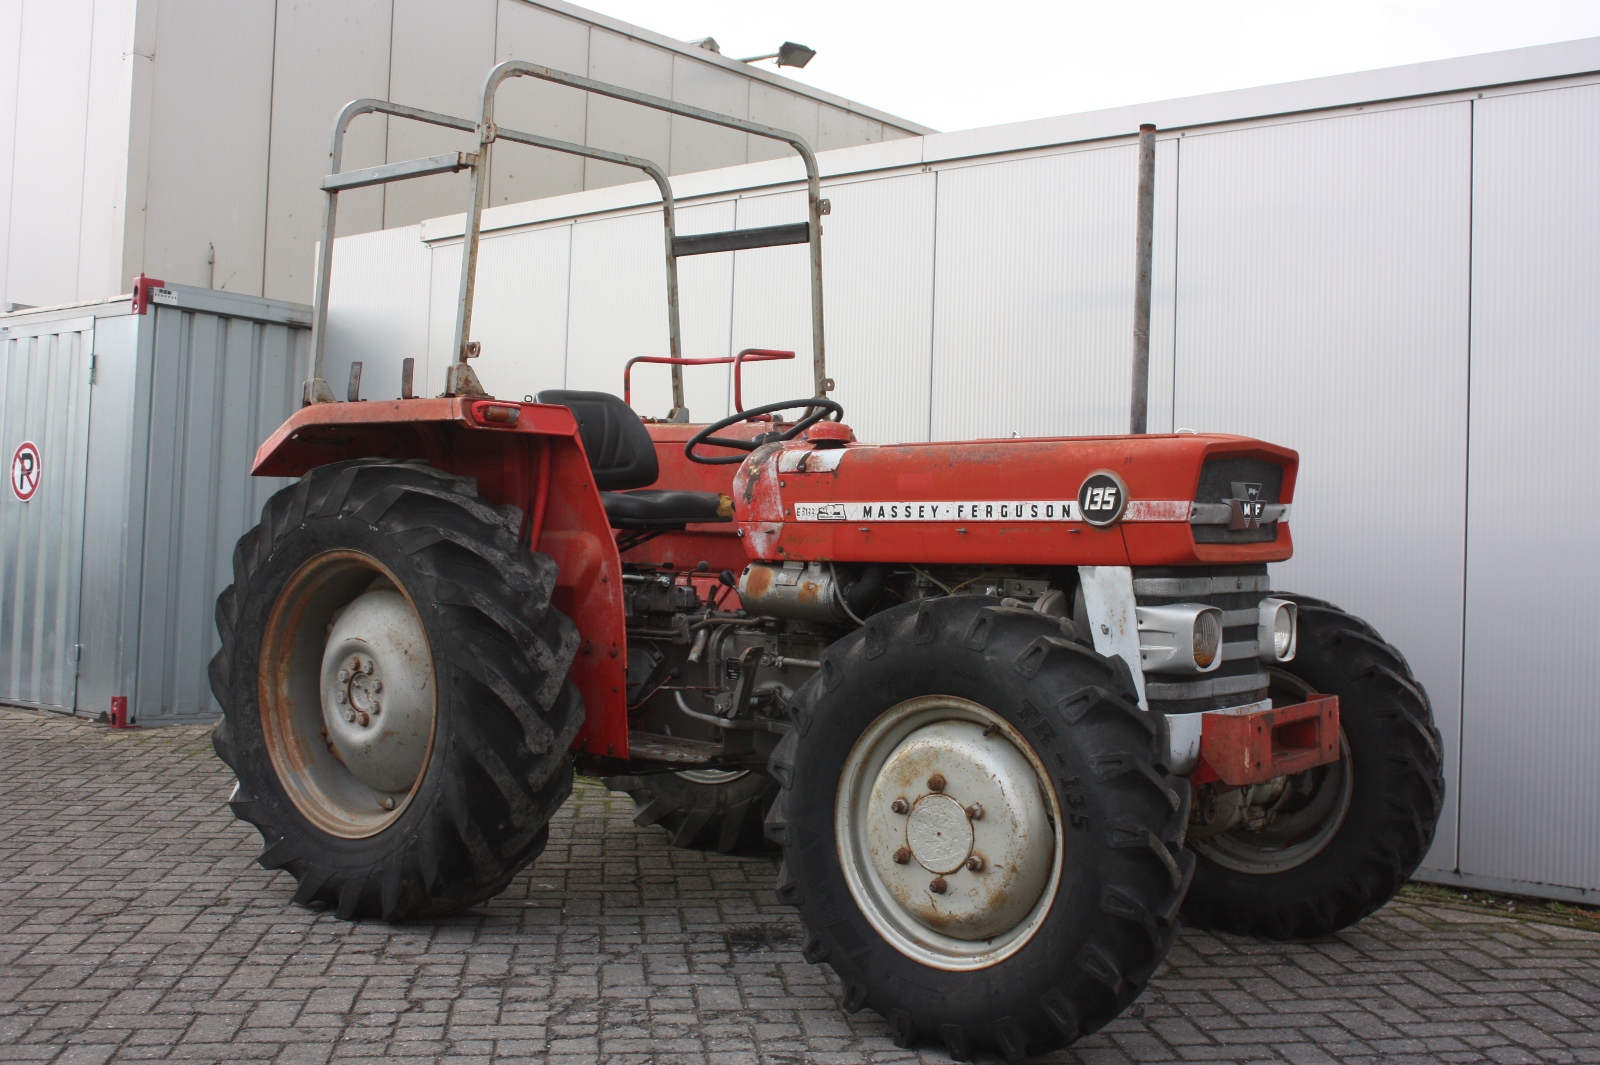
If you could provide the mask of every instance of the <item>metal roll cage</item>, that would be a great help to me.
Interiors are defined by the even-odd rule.
[[[809,244],[815,396],[823,397],[834,387],[825,372],[820,218],[830,207],[821,196],[818,164],[809,145],[797,134],[514,59],[492,68],[481,91],[478,122],[368,97],[352,101],[340,111],[331,133],[329,174],[321,184],[326,196],[315,282],[311,379],[304,384],[304,404],[337,402],[324,377],[326,326],[338,196],[341,191],[444,173],[471,171],[471,197],[466,217],[452,359],[446,375],[445,395],[484,396],[485,391],[467,360],[477,355],[477,345],[469,341],[482,214],[488,183],[489,146],[500,139],[643,170],[655,182],[662,200],[673,404],[672,418],[686,414],[683,386],[677,259],[690,255],[804,243]],[[497,126],[494,120],[495,95],[504,80],[524,75],[786,143],[800,155],[807,173],[808,213],[806,222],[677,237],[675,230],[675,200],[666,171],[650,160]],[[454,152],[346,172],[341,171],[344,136],[351,121],[366,113],[379,113],[474,133],[479,143],[476,152]]]

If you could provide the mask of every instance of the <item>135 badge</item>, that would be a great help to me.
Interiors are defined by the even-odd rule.
[[[1078,508],[1083,521],[1097,527],[1111,526],[1120,519],[1124,511],[1127,497],[1126,488],[1116,475],[1108,471],[1097,471],[1086,478],[1080,487],[1078,495]]]

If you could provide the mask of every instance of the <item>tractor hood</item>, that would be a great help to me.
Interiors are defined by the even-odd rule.
[[[1281,562],[1293,553],[1287,520],[1298,462],[1297,452],[1250,438],[1210,434],[993,440],[887,445],[796,442],[762,448],[743,464],[734,482],[736,518],[750,556],[765,559],[1045,565],[1167,565]]]

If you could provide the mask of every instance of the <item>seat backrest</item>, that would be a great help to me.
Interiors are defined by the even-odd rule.
[[[538,403],[567,406],[575,415],[597,488],[605,491],[648,487],[657,480],[659,469],[654,443],[638,415],[618,396],[606,392],[565,390],[545,390],[535,396]]]

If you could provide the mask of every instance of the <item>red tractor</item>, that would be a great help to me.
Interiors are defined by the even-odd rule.
[[[1011,1059],[1065,1044],[1108,1023],[1140,993],[1170,946],[1178,922],[1284,939],[1340,930],[1383,905],[1418,865],[1433,835],[1442,800],[1441,746],[1426,697],[1400,653],[1363,622],[1318,599],[1270,591],[1268,564],[1288,559],[1296,453],[1252,438],[1201,434],[862,445],[847,426],[823,367],[818,166],[800,136],[529,64],[510,61],[490,72],[476,121],[366,99],[349,105],[335,124],[307,404],[260,447],[253,473],[300,478],[272,498],[234,553],[234,583],[219,597],[212,687],[225,712],[213,742],[239,780],[230,806],[265,837],[260,862],[297,878],[296,902],[392,921],[443,915],[490,899],[539,854],[578,768],[633,796],[639,825],[662,825],[679,847],[781,847],[778,898],[799,908],[806,959],[833,966],[848,1010],[869,1006],[887,1019],[897,1044],[941,1040],[955,1058],[995,1049]],[[505,139],[640,167],[663,191],[674,411],[648,422],[610,393],[551,391],[521,403],[486,396],[468,360],[472,289],[489,146]],[[473,177],[453,359],[442,398],[334,402],[321,370],[336,193],[367,184],[463,168]],[[496,126],[494,92],[511,75],[539,78],[790,143],[808,169],[809,218],[794,225],[677,237],[667,177],[651,162]],[[698,426],[683,408],[675,261],[684,255],[793,243],[810,245],[816,392]],[[341,140],[350,119],[374,111],[475,132],[479,151],[341,173]]]

